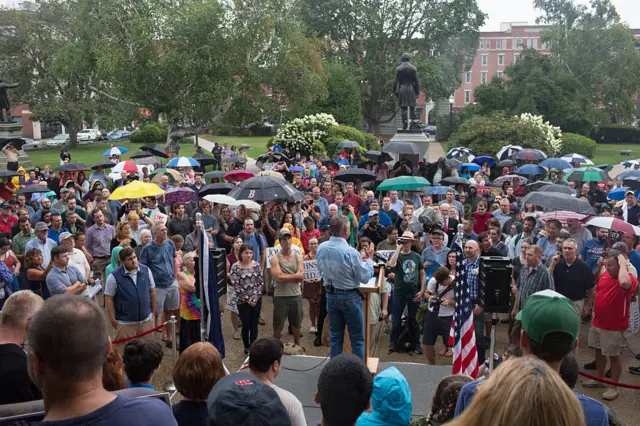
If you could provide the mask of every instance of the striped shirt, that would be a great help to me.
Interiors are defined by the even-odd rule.
[[[530,271],[529,265],[524,265],[521,270],[517,285],[518,291],[518,310],[522,310],[528,297],[539,291],[547,289],[555,290],[555,286],[553,276],[545,266],[541,263]]]

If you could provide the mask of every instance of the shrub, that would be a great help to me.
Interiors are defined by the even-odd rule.
[[[365,141],[365,147],[367,151],[374,150],[380,150],[380,148],[377,137],[376,136],[370,133],[363,133]]]
[[[565,154],[576,153],[583,155],[590,158],[595,154],[596,145],[596,141],[587,137],[578,134],[570,133],[564,133],[562,137],[563,141],[563,147],[560,154],[563,155]]]
[[[323,156],[327,149],[325,145],[321,141],[317,141],[313,143],[312,147],[312,151],[313,155],[317,158]]]
[[[313,144],[318,141],[322,142],[327,137],[329,129],[338,125],[333,116],[326,114],[315,114],[293,119],[285,123],[274,138],[274,143],[287,148],[293,152],[299,152],[304,154],[308,154],[312,152]]]
[[[195,143],[194,141],[194,137],[186,137],[179,139],[179,144],[189,144],[193,145]]]
[[[363,132],[353,127],[347,126],[340,125],[331,127],[327,131],[326,140],[346,141],[347,140],[354,141],[363,146],[365,145],[365,138]]]
[[[563,140],[562,139],[562,133],[559,127],[553,126],[540,115],[533,115],[529,113],[522,113],[519,117],[521,122],[532,126],[538,129],[543,135],[546,147],[543,151],[552,156],[554,156],[560,153],[562,149]]]
[[[163,124],[155,123],[149,123],[141,126],[139,130],[131,134],[130,139],[131,143],[138,143],[142,144],[147,143],[162,143],[166,142],[167,138],[167,128]]]
[[[640,128],[628,125],[612,124],[613,125],[600,126],[598,130],[594,135],[594,139],[600,143],[640,143]]]

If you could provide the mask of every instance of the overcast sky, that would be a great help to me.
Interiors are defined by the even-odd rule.
[[[485,21],[485,25],[481,28],[481,31],[499,31],[501,22],[527,22],[530,24],[535,24],[535,19],[540,13],[534,9],[532,0],[512,0],[508,2],[504,0],[477,0],[480,8],[484,13],[488,15]],[[611,0],[615,6],[622,19],[633,28],[640,28],[640,0]],[[585,4],[589,4],[587,0],[577,0],[578,3]]]

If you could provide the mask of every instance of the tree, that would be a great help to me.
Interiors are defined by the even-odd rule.
[[[543,13],[538,21],[553,25],[551,29],[544,34],[544,40],[550,42],[552,54],[558,59],[579,85],[580,90],[589,97],[591,105],[604,108],[613,122],[630,122],[636,113],[634,98],[640,87],[640,56],[637,52],[634,37],[628,26],[621,22],[619,15],[610,0],[591,0],[588,7],[574,4],[572,0],[535,0],[534,5]]]
[[[393,117],[397,111],[392,89],[395,69],[403,52],[413,53],[413,63],[418,67],[421,85],[428,98],[437,99],[448,97],[461,82],[461,73],[464,68],[471,65],[478,38],[478,29],[484,22],[484,15],[479,9],[475,1],[416,0],[412,1],[394,0],[375,1],[355,0],[347,2],[342,0],[300,0],[300,12],[311,36],[321,37],[329,41],[329,55],[334,56],[344,63],[360,70],[363,112],[371,132],[378,135],[383,115],[391,111]]]
[[[327,60],[324,64],[323,69],[327,77],[327,89],[328,95],[326,99],[315,102],[311,107],[310,113],[325,113],[333,115],[337,122],[352,126],[362,119],[362,114],[361,95],[359,86],[355,76],[355,72],[347,66],[336,60]]]

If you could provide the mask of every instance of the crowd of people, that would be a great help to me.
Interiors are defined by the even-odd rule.
[[[373,381],[362,362],[381,332],[389,332],[389,354],[410,351],[423,356],[429,365],[453,355],[448,341],[455,308],[456,271],[464,270],[472,304],[478,363],[485,364],[492,316],[484,312],[479,280],[480,256],[508,257],[513,264],[511,313],[504,318],[514,349],[482,388],[462,377],[445,378],[434,398],[432,415],[418,424],[439,424],[452,419],[461,424],[511,424],[515,414],[506,403],[493,413],[485,407],[496,403],[490,388],[508,388],[514,405],[534,388],[547,388],[563,401],[557,412],[545,411],[545,424],[606,424],[607,414],[602,404],[571,391],[556,373],[578,344],[579,325],[592,322],[587,344],[594,349],[594,361],[584,367],[618,382],[623,368],[620,356],[638,288],[639,250],[635,233],[585,227],[579,215],[548,212],[521,200],[529,190],[516,178],[494,187],[489,183],[493,171],[486,165],[464,183],[447,184],[447,177],[465,175],[442,158],[432,164],[402,158],[391,167],[382,158],[367,162],[359,155],[341,150],[333,160],[271,151],[260,164],[265,171],[278,173],[303,195],[298,201],[228,204],[213,203],[201,196],[190,202],[165,203],[162,196],[120,200],[109,199],[114,189],[145,177],[132,170],[113,180],[103,171],[56,174],[49,167],[20,170],[17,182],[0,182],[0,341],[16,366],[17,390],[5,392],[0,404],[44,398],[49,420],[83,419],[61,424],[82,424],[106,415],[128,416],[139,408],[154,409],[158,424],[172,424],[152,402],[135,403],[105,391],[148,386],[162,359],[162,346],[151,333],[127,343],[110,344],[107,323],[114,328],[114,341],[135,337],[176,316],[180,318],[178,343],[164,327],[161,340],[165,346],[178,348],[180,355],[173,371],[176,387],[185,399],[173,408],[178,424],[194,424],[195,419],[216,418],[214,424],[229,424],[242,408],[239,401],[259,394],[264,403],[256,403],[274,423],[305,425],[302,408],[295,396],[274,385],[284,349],[281,340],[286,327],[299,347],[306,314],[315,346],[323,346],[323,329],[329,327],[330,359],[318,382],[318,397],[326,424],[409,424],[412,400],[405,380],[397,369],[387,369]],[[202,231],[193,218],[201,213],[209,248],[225,250],[227,281],[226,308],[221,321],[229,320],[249,359],[249,372],[234,380],[225,375],[218,350],[200,340],[200,304],[196,273],[197,242]],[[593,181],[576,197],[584,197],[604,215],[637,225],[640,206],[632,189],[618,205],[606,204],[606,193]],[[376,191],[377,186],[391,177],[421,175],[443,190]],[[180,180],[167,173],[158,185],[164,191],[181,185],[199,191],[209,183],[199,171],[184,169]],[[373,295],[366,313],[359,287],[373,278],[379,267],[386,270],[380,292]],[[372,171],[376,179],[363,183],[359,177],[340,181],[337,172],[358,167]],[[390,388],[399,393],[393,421],[379,416]],[[602,398],[611,400],[619,396],[617,387],[589,380],[580,385],[603,388]],[[49,187],[50,193],[23,193],[16,189],[38,183]],[[97,285],[103,287],[106,314],[90,296]],[[305,261],[316,261],[320,278],[305,279]],[[273,307],[273,323],[266,327],[261,311],[267,302]],[[364,316],[369,314],[371,347],[365,347]],[[555,173],[553,183],[582,188],[582,182],[565,181]],[[353,356],[342,355],[347,331]],[[550,310],[543,320],[531,315],[532,309]],[[91,341],[92,348],[76,348],[84,338]],[[462,246],[465,259],[457,259],[455,244]],[[88,388],[95,392],[88,402],[83,394]],[[440,336],[443,348],[438,354],[434,348]],[[218,144],[213,156],[226,155]],[[640,367],[628,366],[631,373],[640,374]],[[84,405],[84,410],[71,410],[75,403]],[[539,406],[551,404],[540,395]],[[71,395],[60,398],[62,388]],[[371,405],[373,412],[359,415]]]

